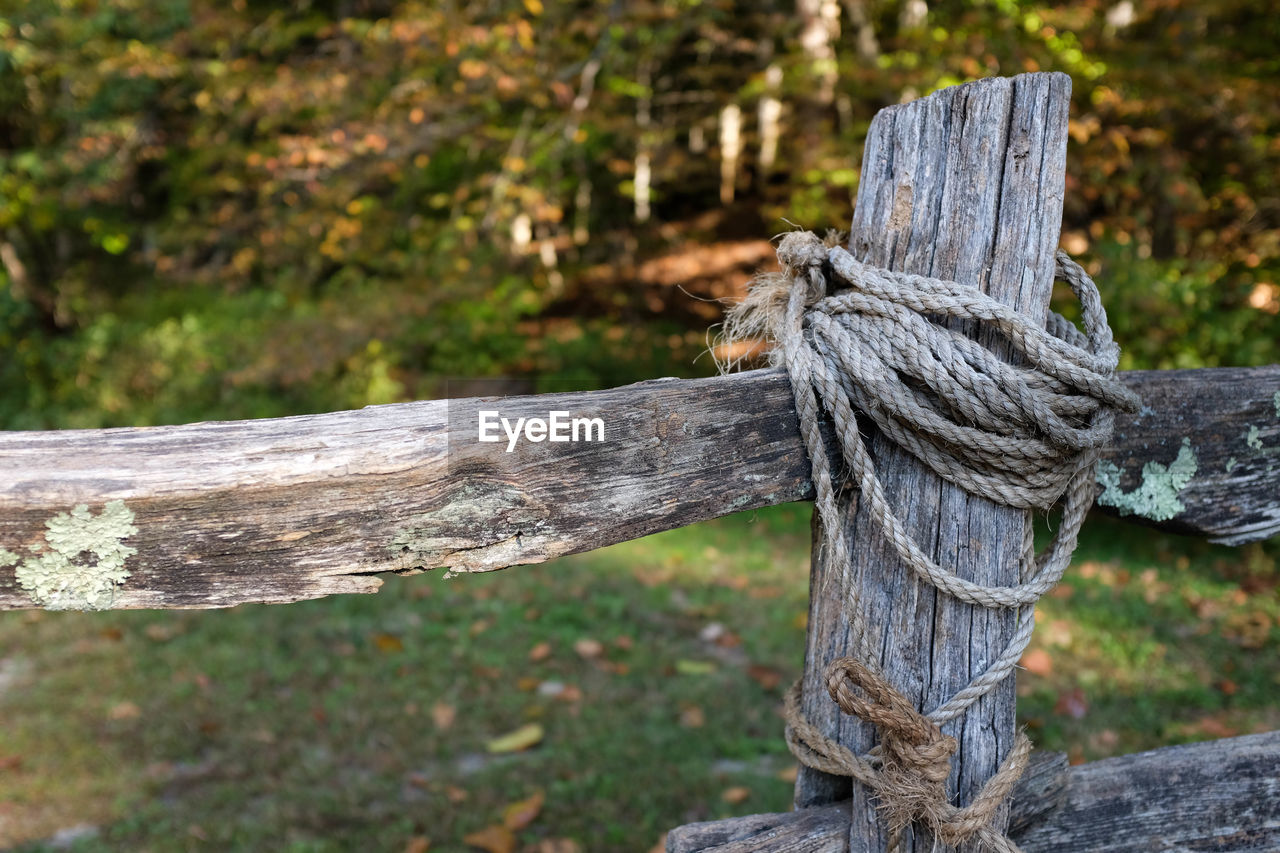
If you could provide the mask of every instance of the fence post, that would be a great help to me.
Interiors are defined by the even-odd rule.
[[[993,296],[1043,323],[1051,290],[1063,201],[1070,79],[1061,73],[1040,73],[984,80],[943,90],[917,101],[881,110],[870,126],[849,247],[862,260],[891,269],[978,284]],[[935,708],[980,673],[1009,640],[1017,621],[1013,612],[984,610],[951,599],[914,580],[853,495],[842,508],[853,553],[852,577],[860,584],[873,642],[888,678],[923,710]],[[1010,585],[1019,581],[1017,563],[1029,515],[968,494],[940,478],[877,434],[871,449],[887,495],[924,551],[962,576],[986,584]],[[849,652],[849,627],[841,602],[812,595],[803,684],[803,711],[829,736],[861,753],[873,746],[873,730],[841,712],[825,691],[822,674],[828,662]],[[944,729],[961,743],[947,790],[967,803],[1012,747],[1015,730],[1015,692],[1011,678]],[[796,783],[797,808],[834,802],[852,795],[851,853],[885,851],[887,841],[865,789],[803,767]],[[822,591],[825,573],[836,571],[816,536],[810,590]],[[907,835],[903,850],[929,851],[933,839]]]

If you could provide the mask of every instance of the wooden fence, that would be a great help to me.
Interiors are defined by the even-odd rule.
[[[788,379],[778,370],[758,370],[709,380],[656,380],[598,392],[409,403],[312,416],[136,429],[0,433],[0,608],[208,608],[377,591],[384,573],[477,572],[535,563],[734,512],[813,497]],[[1064,183],[1069,78],[1058,74],[1031,74],[958,86],[880,113],[870,129],[850,242],[853,253],[889,268],[972,282],[1031,316],[1044,317],[1059,231]],[[1280,366],[1123,373],[1146,404],[1137,415],[1121,416],[1100,471],[1098,507],[1141,523],[1237,545],[1280,534]],[[1060,755],[1037,755],[1012,799],[1011,832],[1026,850],[1280,850],[1280,732],[1160,750],[1069,768]],[[918,625],[933,624],[958,644],[1002,645],[1012,625],[1006,615],[982,615],[919,590],[867,526],[854,503],[846,513],[858,560],[888,566],[880,596],[900,602],[881,629],[886,669],[925,704],[965,683],[982,662],[919,646]],[[913,529],[940,559],[981,583],[1010,583],[1026,516],[957,490],[890,445],[872,448],[891,500],[911,499]],[[796,811],[681,827],[668,836],[672,851],[883,851],[885,842],[860,789],[805,768],[797,781]],[[812,597],[805,669],[805,711],[827,734],[854,749],[866,749],[872,733],[835,710],[816,677],[849,643],[839,601]],[[966,798],[1002,759],[1015,731],[1012,681],[970,710],[949,790]],[[603,441],[478,442],[479,413],[492,410],[511,420],[557,413],[604,423]],[[811,590],[829,567],[816,545]],[[917,837],[906,849],[928,850],[931,840]]]

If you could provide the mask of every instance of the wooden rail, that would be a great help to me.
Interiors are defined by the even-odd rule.
[[[1011,837],[1028,853],[1166,851],[1280,851],[1280,776],[1277,772],[1280,731],[1128,754],[1070,768],[1059,753],[1037,753],[1012,796]],[[848,801],[827,806],[784,813],[756,815],[687,825],[669,832],[667,853],[743,853],[766,850],[777,853],[847,853],[851,812]]]
[[[758,371],[700,380],[656,380],[606,391],[397,404],[313,416],[147,428],[0,433],[0,546],[13,560],[0,568],[0,610],[38,606],[15,575],[47,546],[48,522],[80,505],[99,517],[108,502],[122,501],[138,530],[122,541],[136,552],[123,561],[129,575],[101,605],[125,608],[225,607],[247,602],[287,602],[333,594],[377,591],[380,574],[444,567],[464,573],[539,562],[742,510],[813,497],[787,379],[779,370]],[[1128,373],[1123,377],[1148,403],[1141,414],[1121,419],[1107,458],[1121,474],[1112,496],[1139,511],[1138,521],[1234,544],[1280,533],[1280,366]],[[493,408],[512,418],[560,410],[603,419],[605,442],[520,444],[509,454],[504,443],[477,443],[473,433],[480,408]],[[1180,458],[1195,463],[1185,483],[1167,469]],[[73,564],[95,560],[88,552],[68,555]]]

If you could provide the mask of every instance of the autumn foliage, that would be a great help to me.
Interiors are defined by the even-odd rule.
[[[293,3],[113,0],[6,0],[0,17],[0,426],[33,428],[154,423],[335,409],[439,394],[442,377],[574,377],[592,385],[711,370],[710,359],[696,360],[723,298],[770,257],[765,239],[794,223],[811,228],[848,224],[866,126],[879,107],[969,79],[1034,70],[1064,70],[1075,80],[1064,246],[1097,269],[1129,367],[1280,361],[1280,101],[1275,96],[1280,18],[1245,0],[1078,2],[699,2],[453,3],[338,0]]]

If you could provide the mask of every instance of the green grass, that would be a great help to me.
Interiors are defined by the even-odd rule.
[[[788,808],[793,764],[781,739],[780,694],[801,668],[807,595],[808,505],[789,505],[703,524],[540,566],[444,581],[437,574],[390,580],[381,594],[209,612],[5,613],[0,622],[0,845],[23,842],[83,823],[98,828],[73,850],[406,850],[412,838],[429,838],[432,851],[468,850],[462,836],[501,822],[505,806],[541,791],[547,798],[539,816],[516,833],[523,850],[550,839],[574,838],[582,850],[648,851],[666,829],[688,821]],[[1041,603],[1037,672],[1019,676],[1020,708],[1036,743],[1084,759],[1183,741],[1280,727],[1279,637],[1274,565],[1262,550],[1231,551],[1094,518],[1065,585]],[[486,743],[531,721],[544,727],[542,742],[524,752],[491,755]],[[529,657],[544,642],[550,653]]]

